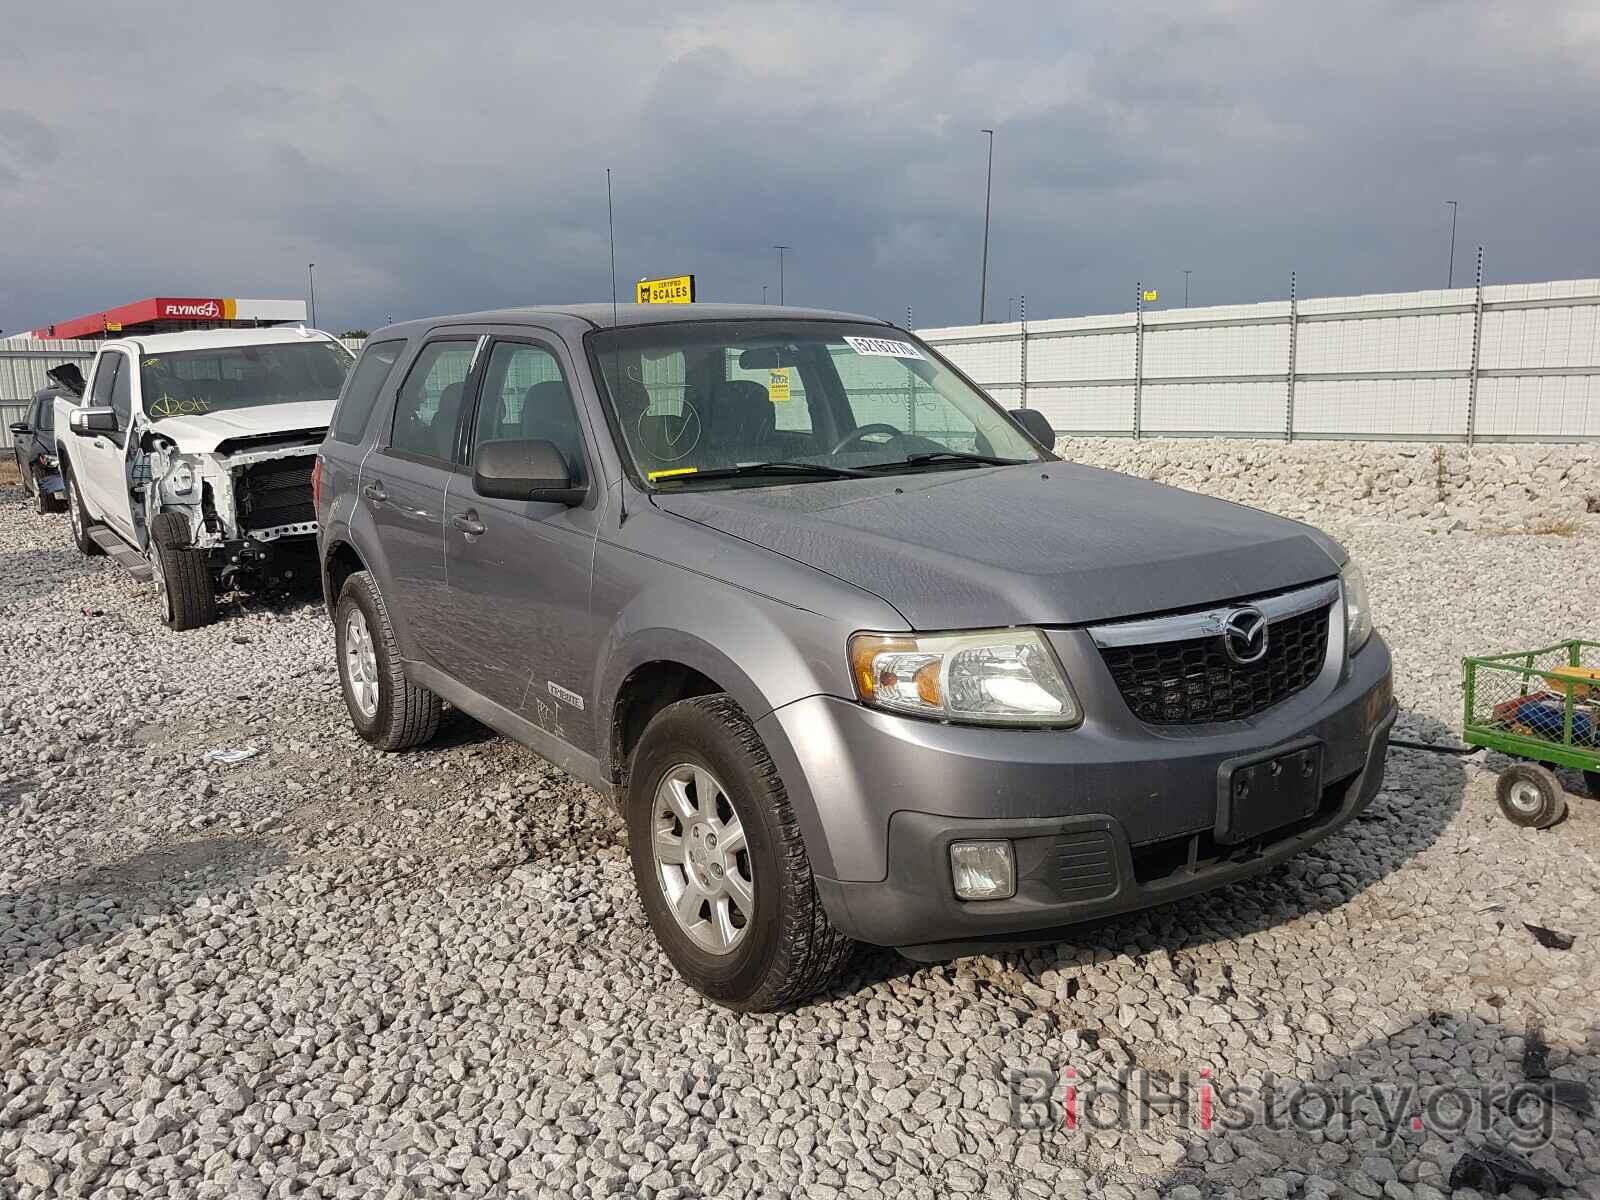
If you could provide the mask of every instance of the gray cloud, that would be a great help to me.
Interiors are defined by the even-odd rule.
[[[1037,316],[1126,307],[1136,279],[1181,295],[1182,269],[1192,267],[1195,302],[1282,296],[1295,268],[1304,294],[1439,286],[1451,198],[1462,201],[1457,277],[1481,240],[1495,280],[1600,275],[1592,198],[1600,181],[1600,16],[1581,0],[1526,10],[1498,3],[1282,5],[1214,0],[1182,6],[1025,3],[1011,6],[641,3],[556,9],[490,0],[408,13],[375,1],[328,6],[288,1],[262,9],[208,8],[204,21],[167,3],[58,4],[12,23],[12,60],[0,88],[0,328],[15,329],[154,293],[303,295],[306,262],[318,263],[319,317],[336,327],[505,303],[602,298],[609,289],[603,169],[615,170],[619,278],[692,268],[706,298],[752,300],[778,291],[773,242],[790,242],[787,298],[937,324],[975,319],[984,161],[980,125],[997,128],[989,313],[1022,292]]]

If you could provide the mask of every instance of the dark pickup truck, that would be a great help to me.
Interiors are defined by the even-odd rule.
[[[67,363],[50,368],[47,373],[53,383],[36,392],[31,400],[24,420],[10,424],[14,456],[24,489],[33,499],[39,514],[66,510],[66,495],[59,463],[54,417],[56,398],[67,397],[73,400],[83,397],[85,381],[77,364]]]

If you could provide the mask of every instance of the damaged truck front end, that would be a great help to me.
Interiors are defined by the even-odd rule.
[[[218,591],[239,587],[258,590],[288,586],[314,572],[317,525],[311,490],[311,475],[322,430],[309,430],[300,435],[232,439],[205,453],[186,453],[158,433],[148,435],[147,512],[173,515],[165,524],[169,532],[178,532],[174,518],[182,520],[187,549],[205,553]]]

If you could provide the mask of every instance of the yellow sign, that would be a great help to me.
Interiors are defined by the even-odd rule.
[[[1145,290],[1143,293],[1143,301],[1147,303],[1152,303],[1159,300],[1159,292],[1156,290]]]
[[[108,332],[121,332],[124,326],[119,322],[106,321],[104,329]]]
[[[636,286],[636,301],[642,304],[678,303],[692,303],[695,299],[695,277],[691,274],[672,277],[640,279]]]
[[[781,367],[769,370],[768,392],[770,401],[774,403],[790,401],[791,394],[790,367]]]

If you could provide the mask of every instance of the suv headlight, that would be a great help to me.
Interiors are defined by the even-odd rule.
[[[1021,726],[1064,726],[1076,724],[1083,715],[1045,635],[1034,629],[1000,629],[935,635],[858,633],[849,640],[849,656],[856,693],[862,702],[886,710],[955,722]]]
[[[1349,559],[1341,572],[1341,586],[1344,602],[1346,626],[1346,646],[1349,654],[1354,655],[1370,637],[1373,631],[1373,624],[1369,596],[1364,573],[1354,559]]]

